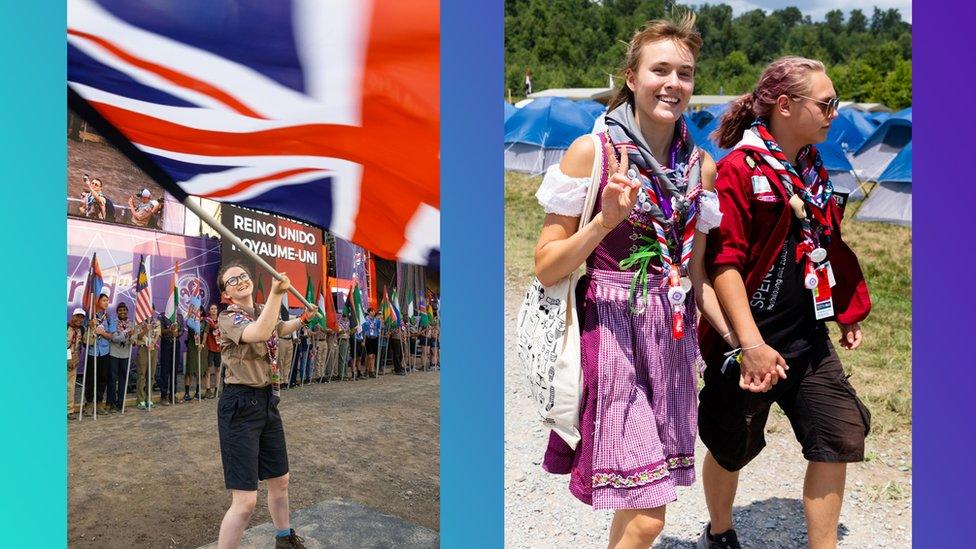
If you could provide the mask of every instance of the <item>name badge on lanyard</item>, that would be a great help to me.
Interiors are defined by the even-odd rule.
[[[813,302],[816,320],[822,320],[831,317],[835,314],[833,305],[831,288],[836,284],[830,263],[827,262],[816,268],[815,272],[817,280],[816,286],[812,288]]]

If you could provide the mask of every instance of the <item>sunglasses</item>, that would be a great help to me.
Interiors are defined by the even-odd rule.
[[[824,116],[829,116],[838,111],[840,100],[836,97],[826,101],[817,100],[817,99],[801,95],[795,95],[795,97],[806,99],[818,104]]]
[[[250,280],[249,276],[246,272],[233,277],[231,277],[224,282],[225,287],[229,286],[231,287],[235,287],[246,281]]]

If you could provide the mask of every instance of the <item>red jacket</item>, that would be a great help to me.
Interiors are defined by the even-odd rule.
[[[732,151],[717,164],[718,171],[716,186],[723,215],[721,225],[709,234],[705,255],[706,270],[712,278],[719,266],[734,266],[743,276],[747,295],[754,293],[775,260],[786,238],[794,214],[789,206],[786,191],[773,169],[755,155],[747,161],[747,147],[741,147]],[[830,243],[826,247],[837,285],[831,289],[837,321],[847,324],[864,320],[870,311],[871,303],[867,286],[856,256],[842,240],[840,226],[844,208],[833,197],[828,204],[828,213],[834,224]],[[699,323],[700,343],[703,357],[708,361],[728,347],[707,321]],[[770,192],[764,194],[765,201],[754,197],[753,176],[764,176],[769,182]]]

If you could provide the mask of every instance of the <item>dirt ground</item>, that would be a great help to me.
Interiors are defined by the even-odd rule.
[[[230,496],[224,488],[216,428],[216,398],[172,407],[157,407],[148,412],[127,408],[125,413],[69,422],[69,547],[197,547],[215,541]],[[280,408],[286,432],[291,477],[290,508],[297,510],[331,498],[360,503],[439,532],[439,372],[418,372],[405,376],[388,375],[372,380],[314,385],[284,391]],[[261,483],[257,508],[248,526],[270,521],[266,506],[266,488]]]

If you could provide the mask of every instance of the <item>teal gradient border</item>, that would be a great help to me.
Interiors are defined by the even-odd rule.
[[[444,369],[441,376],[441,546],[446,548],[503,547],[503,472],[504,460],[503,379],[504,195],[502,155],[503,117],[503,2],[441,1],[441,267]]]
[[[2,108],[2,182],[6,198],[0,202],[3,242],[3,286],[8,304],[1,323],[7,347],[2,365],[6,387],[0,419],[0,470],[4,471],[0,504],[0,530],[9,544],[22,543],[27,539],[42,540],[45,547],[65,547],[67,539],[66,371],[57,367],[62,361],[60,326],[64,325],[66,249],[65,195],[66,159],[66,2],[36,1],[7,4],[0,22],[0,34],[4,39],[1,70],[0,101]]]

